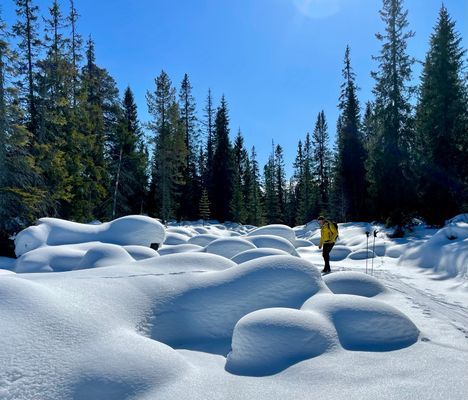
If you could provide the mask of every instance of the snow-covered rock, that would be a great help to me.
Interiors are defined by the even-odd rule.
[[[319,271],[307,261],[289,255],[287,256],[270,256],[252,260],[242,264],[242,268],[230,268],[207,276],[200,274],[194,276],[191,286],[184,289],[169,303],[158,308],[154,316],[151,335],[153,339],[164,342],[172,347],[184,347],[215,340],[229,342],[235,325],[242,317],[254,311],[265,308],[278,307],[299,308],[311,296],[319,292],[329,292],[322,280]],[[168,256],[156,260],[162,260]]]
[[[209,243],[205,248],[205,251],[208,253],[220,255],[227,258],[231,258],[240,253],[244,251],[257,248],[256,246],[250,242],[246,240],[239,238],[221,238]]]
[[[351,252],[351,250],[349,247],[341,245],[335,245],[330,253],[330,260],[333,261],[340,261],[348,257],[348,256]]]
[[[140,245],[148,247],[153,243],[163,243],[165,236],[165,230],[163,225],[158,221],[149,217],[137,215],[127,216],[109,222],[96,225],[82,224],[54,218],[40,218],[36,226],[29,227],[18,233],[15,238],[15,254],[19,256],[45,245],[53,246],[67,244],[72,244],[97,241],[107,243],[122,245]]]
[[[185,244],[169,245],[165,245],[158,249],[158,254],[162,256],[164,255],[180,253],[202,251],[203,249],[202,247],[194,244],[184,243]]]
[[[189,236],[184,235],[179,233],[172,232],[168,232],[165,239],[164,244],[167,245],[174,245],[185,244],[188,242]]]
[[[132,264],[135,268],[150,268],[146,273],[161,274],[168,273],[177,274],[193,272],[222,271],[233,267],[237,267],[237,264],[230,260],[224,257],[212,254],[196,252],[184,252],[186,253],[171,254],[144,260],[138,261]]]
[[[294,244],[296,237],[294,230],[288,226],[280,224],[271,224],[273,225],[268,225],[255,229],[247,234],[247,236],[269,235],[278,236],[283,238]]]
[[[143,246],[135,245],[129,245],[127,246],[123,246],[123,247],[135,260],[139,260],[159,256],[159,253],[155,250],[151,248]]]
[[[362,272],[348,271],[339,271],[332,274],[327,275],[323,277],[324,282],[333,293],[338,294],[349,294],[367,297],[373,297],[383,293],[387,292],[386,288],[375,278]]]
[[[132,263],[134,260],[126,250],[121,246],[106,243],[102,243],[96,245],[88,250],[84,255],[75,269],[95,268],[121,264],[124,263]]]
[[[362,351],[392,351],[410,346],[418,340],[419,330],[409,318],[395,308],[383,302],[371,298],[342,294],[321,294],[312,297],[302,306],[301,310],[310,310],[318,312],[327,317],[335,325],[341,345],[347,350]]]
[[[352,252],[348,257],[353,260],[363,260],[371,258],[375,258],[375,255],[373,251],[372,250],[360,249],[362,250],[357,250]]]
[[[258,248],[271,248],[281,250],[285,252],[295,256],[299,256],[295,248],[292,243],[288,240],[280,236],[268,235],[256,235],[252,236],[248,236],[244,239],[252,243]]]
[[[231,260],[239,264],[255,259],[268,256],[275,255],[287,255],[290,254],[282,250],[271,248],[258,248],[256,249],[252,249],[244,251],[231,258]]]
[[[188,240],[188,243],[204,247],[215,240],[219,239],[220,237],[214,234],[210,234],[204,233],[206,234],[201,234],[194,236]]]
[[[253,312],[240,319],[234,329],[232,340],[232,350],[229,354],[226,361],[226,371],[239,375],[262,376],[275,374],[300,361],[320,355],[337,345],[338,341],[336,330],[331,322],[323,316],[317,313],[285,308],[271,308]]]

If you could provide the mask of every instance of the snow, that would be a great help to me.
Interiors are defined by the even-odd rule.
[[[226,399],[345,398],[350,400],[401,399],[467,399],[466,385],[468,322],[467,245],[468,225],[463,215],[452,219],[440,230],[419,226],[403,239],[389,239],[389,231],[377,224],[349,223],[339,225],[340,236],[331,254],[332,275],[320,276],[324,261],[317,245],[320,233],[316,221],[293,229],[279,224],[258,228],[231,223],[171,223],[167,229],[156,220],[135,215],[104,224],[82,224],[46,218],[16,236],[17,259],[0,258],[0,399],[5,400],[31,399],[70,400],[130,399],[135,400]],[[373,235],[368,240],[365,232],[379,231],[374,245]],[[152,242],[162,244],[158,251],[149,248]]]
[[[273,225],[268,225],[255,229],[247,234],[247,236],[269,235],[278,236],[283,238],[289,241],[294,244],[296,237],[294,230],[288,226],[279,224],[271,224]]]
[[[255,248],[257,249],[252,249],[244,251],[232,257],[232,261],[233,261],[239,264],[258,258],[273,255],[288,255],[288,253],[282,250],[277,249],[273,248]]]
[[[161,255],[165,255],[179,253],[191,252],[198,251],[202,251],[203,249],[202,247],[194,244],[184,243],[186,244],[168,245],[164,245],[158,250],[158,254]]]
[[[122,245],[140,245],[149,247],[153,243],[160,243],[164,242],[165,232],[163,225],[155,219],[144,216],[126,216],[107,223],[97,225],[83,224],[52,218],[42,218],[38,220],[38,225],[30,227],[20,232],[15,239],[15,252],[18,257],[41,246],[47,245],[51,246],[67,244],[71,244],[97,241]]]
[[[295,248],[290,241],[279,236],[269,235],[259,235],[249,236],[245,238],[247,240],[252,243],[258,248],[271,248],[281,250],[285,252],[295,256],[299,256]]]
[[[205,248],[205,252],[223,256],[227,258],[231,258],[240,253],[244,251],[257,248],[256,246],[250,242],[246,240],[239,238],[221,238],[209,243]]]
[[[331,291],[336,294],[349,294],[367,297],[373,297],[387,292],[387,290],[383,284],[379,280],[374,277],[361,272],[349,271],[341,271],[330,274],[323,277],[324,282]]]
[[[275,374],[300,361],[318,356],[330,350],[337,345],[338,341],[336,331],[331,323],[320,314],[312,312],[304,312],[292,309],[282,308],[271,308],[257,311],[249,314],[239,320],[235,327],[232,340],[232,350],[229,354],[226,361],[226,370],[237,375],[260,376]]]
[[[346,350],[363,351],[388,351],[395,350],[410,346],[418,340],[419,330],[409,318],[395,308],[383,302],[369,298],[351,295],[339,294],[321,294],[310,299],[302,305],[302,310],[313,310],[325,315],[335,326],[341,344]]]

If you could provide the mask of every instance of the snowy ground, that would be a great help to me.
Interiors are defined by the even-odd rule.
[[[468,217],[462,214],[440,231],[420,228],[404,239],[389,239],[382,227],[359,223],[340,224],[340,238],[332,253],[332,275],[320,276],[323,263],[317,245],[319,234],[315,223],[293,229],[282,226],[255,227],[226,224],[171,226],[166,230],[158,222],[146,217],[128,217],[100,225],[82,225],[48,218],[22,232],[16,239],[17,260],[0,258],[0,336],[0,400],[65,399],[89,400],[124,399],[150,400],[157,399],[460,399],[468,399]],[[379,230],[374,246],[372,235],[366,247],[366,231]],[[157,252],[148,246],[163,241]]]

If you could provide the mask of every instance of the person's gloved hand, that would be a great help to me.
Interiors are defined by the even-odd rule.
[[[322,249],[322,246],[318,245],[320,246],[318,246],[319,250]]]

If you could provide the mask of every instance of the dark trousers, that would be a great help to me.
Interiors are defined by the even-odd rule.
[[[335,244],[336,243],[325,243],[323,246],[323,252],[322,254],[325,262],[324,271],[330,272],[330,253]]]

